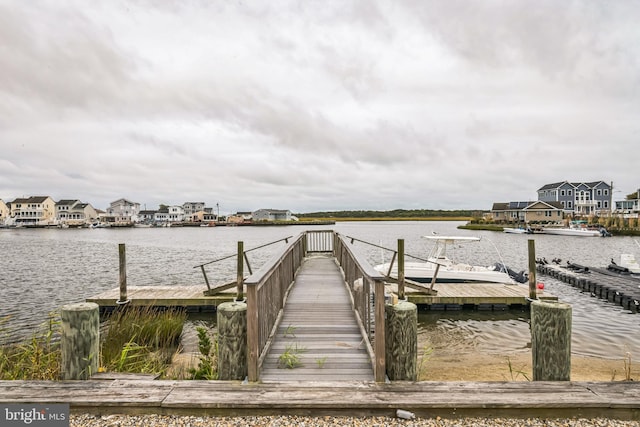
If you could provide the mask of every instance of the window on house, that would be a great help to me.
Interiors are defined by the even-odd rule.
[[[572,190],[567,190],[567,195],[570,196],[572,195]]]
[[[561,196],[565,196],[565,190],[561,190],[560,193]]]
[[[572,209],[573,205],[572,207],[572,201],[568,201],[567,204],[568,204],[567,208],[570,209]]]
[[[596,193],[599,197],[600,196],[602,195],[602,190],[600,189],[598,189]]]

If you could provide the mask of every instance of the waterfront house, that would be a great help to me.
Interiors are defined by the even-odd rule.
[[[173,205],[161,209],[154,214],[154,221],[160,223],[172,223],[181,222],[185,220],[184,211],[182,206]]]
[[[493,222],[502,223],[510,223],[508,222],[523,223],[558,222],[563,220],[564,216],[563,206],[558,202],[525,201],[519,202],[494,203],[491,210]]]
[[[112,204],[107,209],[107,218],[109,222],[122,223],[129,223],[137,221],[140,208],[140,204],[122,198],[110,203]]]
[[[197,213],[205,210],[205,203],[203,202],[186,202],[182,205],[183,215],[187,218]]]
[[[621,215],[626,218],[640,218],[640,190],[639,188],[635,194],[635,198],[615,202],[615,213]],[[633,198],[633,195],[629,196]]]
[[[252,217],[254,222],[267,221],[291,221],[291,211],[287,210],[263,209],[252,212]]]
[[[55,202],[48,196],[34,196],[27,198],[17,198],[10,203],[10,211],[9,216],[15,224],[44,226],[47,225],[53,225],[55,221]]]
[[[212,208],[205,208],[202,210],[194,213],[189,216],[185,216],[185,220],[193,222],[216,222],[218,219],[216,214],[214,213]]]
[[[1,199],[0,200],[0,225],[3,225],[5,221],[9,216],[9,209],[5,202]]]
[[[94,222],[98,218],[98,214],[94,207],[88,203],[84,203],[74,199],[65,199],[58,201],[55,205],[55,216],[57,224],[64,224],[72,226],[79,226]]]
[[[159,211],[155,210],[141,210],[138,214],[138,221],[141,222],[146,223],[150,223],[154,221],[155,214]]]
[[[601,215],[611,213],[613,205],[612,200],[612,186],[602,181],[583,183],[572,183],[564,181],[545,185],[538,190],[538,200],[546,202],[559,202],[565,212],[569,214],[589,216],[590,215]]]
[[[253,219],[252,213],[250,212],[236,212],[238,213],[228,215],[227,218],[227,223],[234,224],[251,223]]]

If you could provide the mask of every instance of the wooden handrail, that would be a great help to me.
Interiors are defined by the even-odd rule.
[[[370,354],[376,382],[384,382],[386,377],[385,344],[385,314],[384,283],[386,276],[376,270],[359,254],[351,250],[349,243],[352,239],[335,233],[334,254],[343,271],[346,284],[351,294],[355,312],[364,334],[367,338],[367,348]],[[370,306],[373,298],[373,307]]]
[[[244,280],[247,291],[247,346],[248,380],[254,382],[258,380],[261,362],[268,350],[270,337],[274,334],[277,327],[278,320],[283,309],[287,294],[304,257],[304,234],[301,234],[273,257],[271,261],[264,264],[260,269]]]

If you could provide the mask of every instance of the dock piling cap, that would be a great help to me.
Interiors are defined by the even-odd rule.
[[[237,311],[246,311],[247,309],[247,304],[241,301],[233,301],[231,302],[227,302],[221,303],[218,307],[218,311],[230,312]]]
[[[544,308],[552,308],[564,310],[571,310],[571,306],[570,304],[558,301],[550,300],[543,300],[537,299],[539,300],[532,300],[531,303],[532,306],[537,305]]]

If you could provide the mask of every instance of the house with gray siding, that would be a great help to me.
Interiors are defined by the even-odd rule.
[[[545,185],[538,190],[538,200],[545,202],[559,202],[566,214],[571,214],[588,216],[589,215],[599,215],[610,213],[612,209],[612,186],[603,181],[589,182],[572,182],[564,181]]]
[[[123,198],[122,198],[110,203],[110,208],[107,208],[107,216],[111,222],[122,223],[128,223],[137,221],[140,208],[140,204]]]
[[[291,211],[287,210],[265,209],[260,209],[252,213],[252,219],[254,222],[265,221],[291,221]]]

